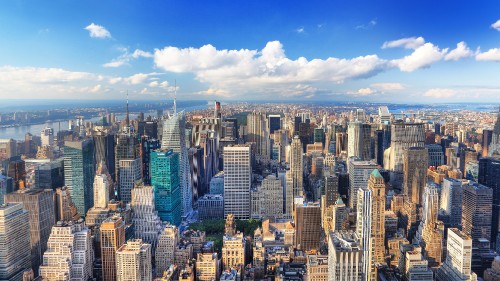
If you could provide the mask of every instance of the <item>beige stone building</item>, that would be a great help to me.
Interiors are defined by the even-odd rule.
[[[135,240],[130,240],[119,248],[116,253],[116,281],[152,281],[151,247],[151,244],[143,243],[141,239],[133,239]]]

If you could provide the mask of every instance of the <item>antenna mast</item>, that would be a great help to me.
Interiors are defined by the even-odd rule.
[[[176,78],[174,81],[174,101],[173,106],[174,114],[176,114]]]

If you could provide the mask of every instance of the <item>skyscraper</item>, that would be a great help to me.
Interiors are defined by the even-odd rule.
[[[299,196],[303,196],[303,171],[304,167],[303,158],[303,153],[301,141],[298,136],[294,136],[291,144],[290,155],[289,160],[290,158],[290,172],[289,176],[290,176],[291,183],[290,188],[287,183],[287,188],[293,189],[293,197]]]
[[[462,229],[465,234],[471,236],[473,247],[478,247],[480,239],[490,239],[492,230],[492,212],[493,190],[486,186],[476,183],[472,183],[464,187],[462,209]]]
[[[43,254],[47,249],[47,244],[52,227],[56,222],[54,210],[55,197],[54,192],[50,189],[43,190],[39,189],[34,189],[30,190],[21,190],[11,193],[5,195],[5,203],[22,203],[24,209],[28,211],[29,215],[29,223],[30,227],[29,231],[31,247],[31,262],[34,273],[38,276],[38,268],[43,262],[42,258]],[[27,235],[27,231],[26,233],[19,233],[19,235]]]
[[[152,281],[152,271],[151,244],[143,243],[141,239],[133,239],[135,240],[130,240],[119,248],[116,253],[116,281]]]
[[[269,129],[269,133],[272,134],[276,131],[281,129],[281,115],[269,115],[268,118]]]
[[[384,244],[385,234],[385,208],[386,204],[385,189],[385,182],[378,169],[374,169],[370,175],[368,182],[368,188],[371,192],[371,209],[372,207],[371,216],[371,249],[372,267],[373,269],[375,264],[385,262],[385,248]]]
[[[252,171],[251,162],[251,149],[250,145],[232,145],[230,146],[224,147],[224,215],[226,218],[228,214],[233,214],[236,219],[248,219],[250,216],[250,192]]]
[[[426,148],[420,147],[411,147],[404,150],[403,153],[403,174],[404,178],[403,185],[403,193],[414,203],[419,205],[422,204],[424,189],[427,180],[428,156],[428,152]]]
[[[367,188],[359,188],[356,194],[357,198],[356,217],[356,233],[360,240],[359,244],[360,244],[363,253],[362,256],[363,261],[362,264],[363,267],[361,271],[365,273],[365,280],[370,280],[371,276],[367,274],[372,272],[371,252],[372,248],[371,246],[372,216],[372,191]]]
[[[258,155],[264,159],[269,159],[270,155],[269,135],[269,131],[267,125],[267,121],[266,114],[261,112],[253,112],[247,116],[247,125],[248,129],[247,142],[255,143],[256,153]]]
[[[152,151],[159,149],[160,149],[161,145],[159,140],[155,139],[152,139],[147,136],[142,136],[141,139],[141,155],[140,155],[142,162],[142,170],[143,180],[145,185],[150,185],[151,183],[150,165],[151,161],[150,156]]]
[[[361,188],[366,188],[371,174],[373,170],[377,168],[377,164],[371,161],[361,161],[356,158],[349,158],[347,162],[348,166],[349,180],[349,191],[348,189],[349,197],[349,207],[354,210],[357,208],[357,191]]]
[[[488,156],[500,156],[500,112],[499,110],[497,117],[497,119],[495,123],[492,135],[491,142],[488,148]]]
[[[171,265],[174,264],[174,254],[177,244],[179,240],[179,232],[177,227],[171,225],[167,225],[163,230],[160,235],[158,241],[155,257],[156,265],[156,276],[162,276],[164,271],[168,270]]]
[[[371,125],[359,122],[350,122],[348,126],[348,157],[357,157],[363,160],[370,160],[371,150]]]
[[[186,145],[185,124],[185,117],[184,112],[176,112],[168,119],[164,120],[163,127],[163,132],[161,149],[172,149],[174,152],[179,153],[179,173],[181,196],[181,205],[182,215],[185,216],[192,210],[192,195],[191,182],[189,167],[188,153]]]
[[[462,181],[450,178],[444,178],[441,186],[440,207],[444,214],[444,215],[448,217],[448,221],[451,227],[457,227],[461,226],[462,221],[462,199],[464,190],[462,186]]]
[[[256,219],[277,218],[283,218],[283,188],[280,179],[272,175],[269,175],[263,180],[261,185],[256,190],[252,190],[251,194],[252,198],[251,202],[252,206],[251,213],[251,217]]]
[[[2,249],[0,252],[0,280],[22,280],[23,272],[24,271],[31,268],[31,262],[30,239],[27,234],[29,231],[29,216],[28,211],[24,210],[22,204],[14,203],[0,205],[0,245],[2,245]]]
[[[328,263],[329,267],[328,272],[328,281],[347,280],[366,280],[363,267],[364,252],[361,247],[359,238],[355,231],[343,231],[341,232],[330,232],[328,239]]]
[[[93,138],[95,145],[95,163],[99,163],[104,162],[106,167],[112,178],[114,181],[116,176],[115,171],[115,135],[110,133],[105,130],[96,130],[94,134]]]
[[[181,195],[179,173],[179,154],[170,149],[171,150],[158,150],[151,152],[151,182],[155,192],[155,207],[161,219],[175,225],[179,225],[181,221]]]
[[[100,241],[102,265],[102,281],[112,281],[116,280],[116,252],[125,242],[125,222],[119,217],[115,216],[107,219],[101,224],[100,229]]]
[[[438,222],[439,198],[437,188],[432,183],[425,186],[422,214],[422,219],[419,227],[419,231],[417,235],[417,239],[424,250],[424,256],[427,260],[430,266],[438,266],[441,264],[442,256],[442,246],[443,234],[440,228],[441,222]]]
[[[477,280],[476,274],[471,270],[472,252],[472,238],[456,228],[448,228],[447,243],[447,254],[446,259],[442,266],[437,270],[437,280],[465,281],[468,280]]]
[[[142,179],[142,167],[140,157],[135,159],[124,159],[119,161],[119,188],[118,193],[120,198],[122,202],[127,203],[131,202],[131,191],[136,181]]]
[[[136,138],[131,134],[129,130],[124,130],[126,131],[122,131],[116,135],[116,139],[115,152],[114,154],[115,158],[115,181],[120,184],[120,160],[129,160],[138,158],[136,144]],[[121,196],[120,194],[117,195]]]
[[[491,238],[487,238],[492,242],[496,243],[496,248],[500,249],[500,243],[495,240],[500,236],[498,235],[500,226],[499,222],[500,218],[500,158],[486,157],[479,160],[479,165],[478,182],[483,185],[487,186],[493,190],[493,208],[492,213]]]
[[[94,144],[92,140],[87,139],[82,141],[66,141],[64,149],[64,170],[65,184],[70,192],[73,201],[79,213],[83,215],[87,213],[88,209],[92,207],[93,203],[93,181],[95,173],[94,150]]]
[[[307,251],[316,249],[317,250],[319,246],[321,231],[321,209],[319,203],[305,203],[303,204],[297,204],[295,210],[295,217],[294,215],[296,230],[296,247],[302,250]]]
[[[43,280],[90,280],[93,276],[93,263],[94,257],[91,234],[90,230],[82,219],[76,222],[58,222],[52,229],[48,243],[48,248],[43,257],[43,264],[40,268],[40,275]]]

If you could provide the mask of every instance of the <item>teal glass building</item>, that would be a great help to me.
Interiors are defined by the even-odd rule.
[[[170,149],[171,150],[156,150],[151,152],[151,162],[150,166],[151,178],[151,184],[154,188],[155,196],[155,207],[158,214],[162,221],[167,221],[174,225],[178,226],[181,222],[181,195],[179,173],[179,154]]]

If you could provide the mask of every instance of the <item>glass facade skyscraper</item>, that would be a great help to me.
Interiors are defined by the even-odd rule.
[[[179,154],[170,149],[171,150],[159,150],[151,152],[151,183],[154,188],[155,196],[155,207],[162,221],[167,221],[175,225],[179,225],[181,221],[181,197],[179,173]]]

